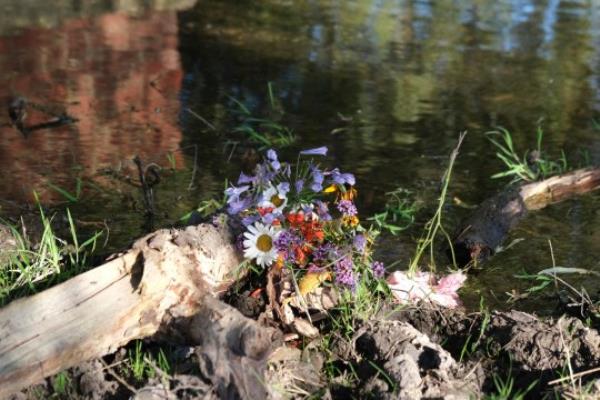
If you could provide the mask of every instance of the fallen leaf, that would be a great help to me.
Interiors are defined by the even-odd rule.
[[[314,291],[316,289],[324,282],[331,279],[331,272],[327,271],[321,272],[309,272],[304,275],[300,280],[298,284],[301,296],[303,296]]]

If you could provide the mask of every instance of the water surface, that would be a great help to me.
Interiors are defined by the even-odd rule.
[[[244,164],[245,145],[228,146],[240,121],[233,98],[243,102],[255,116],[267,116],[293,128],[298,142],[282,151],[291,158],[299,148],[329,145],[332,163],[357,174],[361,213],[367,215],[382,208],[385,192],[401,186],[412,190],[428,204],[435,200],[446,159],[460,131],[469,131],[454,173],[450,196],[475,205],[500,190],[506,182],[489,179],[501,167],[483,133],[499,125],[513,131],[518,149],[533,148],[537,126],[543,127],[545,146],[557,158],[562,148],[576,167],[583,149],[592,163],[600,162],[600,131],[593,123],[600,120],[600,1],[479,1],[323,1],[194,1],[58,2],[51,7],[41,1],[5,2],[0,34],[0,79],[6,100],[18,95],[76,117],[80,122],[57,129],[39,130],[25,137],[7,124],[0,129],[0,196],[4,210],[32,201],[33,189],[47,205],[63,200],[52,184],[75,192],[78,179],[94,179],[95,186],[85,185],[80,203],[71,206],[83,222],[106,221],[112,229],[111,242],[116,248],[144,231],[138,190],[98,172],[110,168],[122,177],[134,176],[131,161],[134,154],[168,169],[156,191],[161,223],[172,221],[204,199],[220,192],[224,178],[235,178]],[[549,239],[558,265],[600,270],[599,195],[592,194],[534,213],[519,225],[509,239],[525,239],[497,257],[473,278],[468,298],[476,304],[480,292],[490,303],[503,304],[508,290],[527,286],[512,277],[519,271],[535,272],[551,265]],[[409,237],[419,234],[417,228],[397,239],[386,241],[382,256],[389,260],[410,258]],[[450,228],[469,211],[449,203],[446,209]],[[278,111],[274,113],[266,83],[271,82]],[[31,124],[49,117],[42,113],[31,112]],[[524,307],[547,309],[554,305],[532,302]],[[600,287],[587,279],[587,289],[592,292]],[[422,223],[432,206],[426,206],[420,217]]]

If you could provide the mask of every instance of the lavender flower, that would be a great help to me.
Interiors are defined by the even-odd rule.
[[[304,150],[299,153],[302,155],[318,155],[325,156],[327,155],[328,149],[326,146]]]
[[[356,287],[356,281],[357,277],[353,269],[353,262],[351,257],[345,255],[341,260],[337,262],[334,269],[335,275],[335,281],[337,284],[346,286],[354,291]]]
[[[249,208],[251,206],[252,202],[250,198],[248,198],[240,199],[239,197],[229,202],[229,206],[227,210],[230,215],[234,215]]]
[[[304,186],[304,180],[302,179],[300,179],[295,182],[295,189],[297,193],[300,193],[302,190]]]
[[[310,187],[313,192],[320,192],[323,188],[324,175],[323,174],[319,169],[315,167],[311,167],[312,171],[313,182]]]
[[[357,234],[353,239],[353,245],[356,250],[361,253],[363,253],[365,249],[367,241],[365,236],[362,234]]]
[[[383,277],[385,273],[385,268],[383,263],[379,261],[373,261],[371,265],[372,272],[374,277],[378,279],[383,278]]]
[[[342,200],[338,203],[337,207],[340,212],[346,216],[355,216],[358,212],[356,206],[349,200]]]
[[[262,217],[262,222],[267,225],[272,225],[275,219],[279,218],[282,215],[274,212],[271,213],[268,213],[263,216]]]
[[[268,149],[266,153],[267,159],[271,160],[269,161],[277,160],[278,158],[277,153],[272,149]]]
[[[279,252],[283,253],[284,259],[287,261],[293,261],[294,255],[291,250],[294,246],[298,246],[302,243],[302,239],[294,233],[288,230],[283,230],[279,235],[275,241],[275,245]]]
[[[247,175],[242,172],[241,173],[237,183],[240,184],[249,183],[253,183],[256,179],[256,177]]]
[[[320,200],[315,200],[314,202],[316,214],[318,215],[321,220],[326,221],[331,221],[332,219],[331,215],[329,213],[328,204]]]
[[[342,173],[336,168],[330,172],[331,174],[331,180],[336,183],[342,185],[346,184],[346,183],[352,186],[356,183],[356,181],[354,175],[350,173]]]
[[[280,196],[285,196],[290,190],[290,184],[287,182],[282,182],[277,185],[277,191]]]
[[[225,194],[228,198],[227,202],[229,203],[233,201],[238,200],[240,195],[249,189],[249,185],[246,185],[237,187],[233,186],[225,190]]]
[[[313,252],[313,260],[316,262],[325,262],[332,258],[334,258],[338,255],[335,246],[331,243],[324,243],[316,248]]]
[[[308,265],[307,272],[312,273],[319,273],[324,271],[325,269],[325,268],[316,264],[312,263],[311,263]]]
[[[241,221],[244,226],[248,226],[253,224],[261,218],[257,215],[250,215],[243,218],[242,217],[242,221]]]
[[[297,236],[292,232],[288,230],[283,230],[278,237],[275,242],[275,246],[280,250],[282,251],[287,249],[298,240]]]
[[[313,211],[313,205],[311,204],[300,203],[300,208],[305,215],[310,215]]]
[[[280,169],[281,165],[278,159],[277,153],[273,149],[269,149],[266,154],[269,161],[274,171],[278,171]]]

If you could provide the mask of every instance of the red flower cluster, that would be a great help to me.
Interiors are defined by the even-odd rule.
[[[301,211],[297,212],[289,212],[286,218],[290,225],[290,229],[296,232],[304,239],[303,243],[294,245],[292,249],[296,263],[303,266],[306,262],[308,257],[312,252],[313,247],[318,244],[323,242],[324,238],[323,224],[320,221],[313,219],[312,214],[306,215]]]

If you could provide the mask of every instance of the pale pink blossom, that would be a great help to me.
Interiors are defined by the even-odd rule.
[[[396,299],[401,303],[416,303],[420,301],[425,301],[449,308],[455,308],[461,304],[457,291],[463,284],[466,279],[466,275],[461,272],[453,273],[442,278],[436,283],[436,278],[432,273],[426,272],[417,272],[411,275],[401,271],[396,271],[387,278],[387,283]]]

